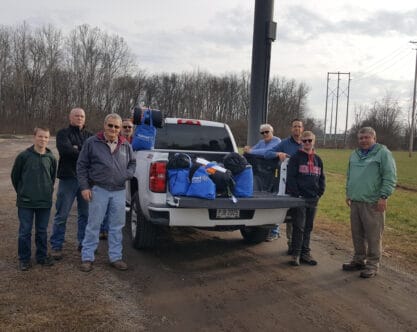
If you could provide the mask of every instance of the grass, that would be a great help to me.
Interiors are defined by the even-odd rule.
[[[417,268],[417,221],[416,217],[417,209],[417,169],[416,165],[417,153],[411,158],[408,157],[408,152],[393,152],[397,167],[397,189],[388,201],[388,208],[386,216],[386,225],[384,235],[384,251],[386,256],[395,257],[399,257],[405,260],[405,264]],[[349,232],[349,210],[345,202],[345,188],[347,161],[352,150],[319,149],[318,153],[323,160],[326,176],[326,191],[320,202],[318,213],[318,218],[322,223],[323,228],[331,233],[345,237]],[[320,229],[320,223],[316,226]]]

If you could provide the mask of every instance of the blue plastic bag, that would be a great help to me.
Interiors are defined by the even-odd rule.
[[[149,109],[144,111],[141,121],[141,124],[137,125],[135,131],[134,136],[132,142],[132,148],[134,151],[141,150],[149,150],[153,149],[155,143],[156,129],[153,125],[153,121],[152,119],[151,112]],[[149,121],[149,125],[145,124],[145,120]]]
[[[209,175],[206,171],[205,166],[200,166],[194,173],[191,179],[191,182],[187,192],[187,196],[197,197],[211,200],[215,199],[216,195],[216,188],[214,182],[210,179]]]
[[[169,190],[172,195],[177,196],[183,196],[187,194],[190,185],[189,176],[189,169],[168,169],[169,186]]]
[[[189,155],[182,153],[176,153],[169,161],[167,165],[168,170],[169,188],[170,193],[175,196],[181,196],[186,195],[190,184],[189,173],[191,165],[191,159]]]
[[[251,165],[247,165],[245,169],[241,172],[233,176],[235,183],[234,189],[233,190],[233,194],[237,197],[252,197],[253,195],[253,173]]]

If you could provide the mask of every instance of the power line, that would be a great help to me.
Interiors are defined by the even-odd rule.
[[[372,67],[377,67],[389,61],[398,56],[401,51],[409,47],[408,46],[407,44],[404,44],[386,56],[378,60],[372,64],[367,67],[368,72],[369,71],[373,71],[375,68]]]
[[[374,68],[374,70],[373,70],[368,73],[366,73],[361,76],[358,77],[360,78],[355,79],[355,81],[359,81],[375,76],[384,72],[392,68],[402,60],[410,55],[410,53],[404,53],[399,59],[397,55],[396,57],[391,59],[390,61],[395,60],[397,60],[396,61],[392,63],[388,63],[387,66],[384,67],[380,69]]]

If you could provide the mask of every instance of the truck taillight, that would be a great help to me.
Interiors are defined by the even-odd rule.
[[[166,192],[166,163],[164,162],[155,162],[150,164],[150,171],[149,186],[151,191],[161,193]]]
[[[186,119],[178,119],[177,122],[177,124],[183,124],[192,125],[196,125],[200,126],[201,124],[202,123],[198,120]]]

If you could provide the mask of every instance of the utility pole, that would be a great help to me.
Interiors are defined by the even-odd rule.
[[[349,106],[350,88],[350,82],[351,80],[350,75],[350,71],[348,74],[348,80],[347,97],[346,114],[345,130],[344,143],[344,148],[348,147],[347,146],[347,132],[348,120]]]
[[[329,71],[327,74],[327,79],[326,96],[325,114],[324,125],[324,130],[323,145],[325,148],[326,144],[326,126],[327,120],[328,102],[328,98],[329,80]]]
[[[414,137],[415,119],[416,99],[416,91],[417,71],[417,49],[415,49],[416,51],[416,62],[415,67],[414,86],[413,98],[412,109],[412,113],[410,131],[409,151],[409,155],[410,159],[412,157],[413,147]],[[410,41],[410,43],[415,44],[417,44],[417,41]]]
[[[346,112],[345,136],[344,143],[346,147],[347,131],[348,115],[349,109],[350,87],[350,72],[328,72],[327,75],[326,101],[325,109],[324,130],[323,145],[326,145],[327,122],[328,120],[328,112],[329,94],[331,94],[332,105],[330,117],[330,128],[329,126],[330,141],[332,138],[333,133],[334,144],[337,149],[337,128],[338,122],[339,104],[339,100],[341,96],[347,97]],[[347,95],[343,85],[341,89],[340,85],[341,77],[343,75],[348,75]],[[337,75],[337,88],[330,87],[330,81],[331,75]],[[336,97],[336,108],[333,116],[333,105],[335,95]],[[333,120],[334,118],[334,128],[333,125]]]
[[[334,136],[335,144],[335,148],[337,148],[337,124],[338,114],[339,98],[339,94],[340,76],[340,72],[338,72],[337,75],[337,85],[336,100],[336,104],[335,121]]]
[[[331,109],[330,122],[330,126],[329,128],[330,132],[330,136],[329,136],[331,140],[332,133],[333,123],[333,117],[334,111],[333,113],[334,107],[334,93],[332,96],[331,105]]]
[[[274,4],[274,0],[255,0],[254,21],[253,43],[252,54],[251,80],[250,91],[250,108],[248,116],[248,130],[247,145],[253,146],[258,141],[259,133],[259,126],[267,120],[268,99],[269,77],[270,69],[271,47],[272,43],[276,38],[276,30],[277,24],[273,20]]]

